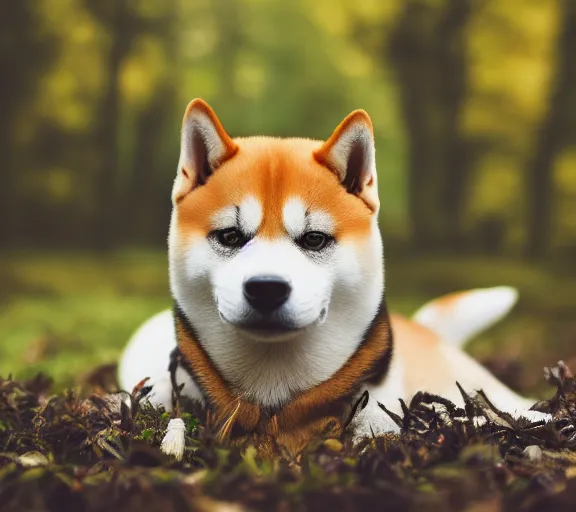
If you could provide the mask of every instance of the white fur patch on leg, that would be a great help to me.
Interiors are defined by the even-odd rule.
[[[172,385],[169,370],[171,352],[176,348],[176,340],[172,312],[168,310],[155,315],[145,322],[134,334],[127,345],[120,361],[118,374],[120,387],[127,392],[131,392],[135,386],[145,378],[149,379],[144,386],[151,386],[150,392],[142,399],[156,407],[162,406],[168,411],[172,411]],[[184,369],[178,368],[175,375],[177,384],[184,384],[183,395],[200,401],[204,400],[198,387]]]
[[[353,430],[353,442],[357,443],[365,438],[375,436],[380,436],[384,434],[399,434],[400,428],[390,417],[387,413],[380,408],[376,399],[370,395],[366,406],[360,412],[359,410],[351,423]]]
[[[359,442],[362,438],[382,435],[388,433],[400,433],[400,428],[392,419],[378,404],[378,402],[382,403],[388,410],[397,414],[401,413],[399,398],[404,398],[405,391],[403,383],[404,373],[402,362],[398,354],[394,354],[391,361],[389,371],[384,380],[380,385],[367,387],[369,394],[368,402],[365,408],[357,413],[356,418],[351,422],[354,429],[354,442]]]

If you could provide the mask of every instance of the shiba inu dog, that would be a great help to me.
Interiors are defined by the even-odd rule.
[[[297,450],[330,419],[341,423],[351,403],[367,389],[370,397],[367,405],[352,421],[355,438],[399,429],[377,402],[396,412],[399,408],[398,398],[408,399],[418,390],[428,391],[461,403],[456,380],[467,390],[482,388],[498,405],[510,411],[527,409],[532,403],[514,393],[460,349],[463,342],[504,316],[516,301],[516,291],[505,287],[472,291],[439,299],[423,307],[411,320],[386,312],[382,238],[378,226],[379,203],[372,122],[366,112],[357,109],[344,119],[326,142],[306,139],[261,137],[230,138],[211,108],[198,98],[189,104],[183,120],[180,158],[172,193],[173,210],[169,238],[169,278],[175,309],[153,316],[133,335],[120,361],[119,382],[127,391],[148,376],[150,402],[171,409],[170,353],[178,347],[182,363],[174,374],[184,394],[203,403],[232,435],[240,436],[253,431],[275,436],[288,448]]]

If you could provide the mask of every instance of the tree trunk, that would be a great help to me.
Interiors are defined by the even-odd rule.
[[[98,122],[96,140],[101,153],[100,170],[96,184],[96,195],[97,215],[95,216],[94,241],[96,249],[106,251],[113,247],[118,237],[118,213],[117,180],[119,173],[119,151],[120,97],[119,78],[122,64],[129,52],[131,46],[132,32],[130,25],[130,14],[127,0],[115,0],[109,4],[111,10],[108,25],[111,37],[111,44],[108,55],[108,74],[105,90],[100,108],[100,116]]]
[[[11,136],[10,123],[13,117],[9,114],[0,124],[0,152],[2,160],[0,168],[0,246],[5,248],[10,246],[12,239],[12,230],[11,228],[13,220],[12,205],[12,195],[14,192],[14,188],[12,184],[12,179],[14,171],[12,163],[13,150]]]
[[[175,153],[173,169],[164,167],[163,148],[165,141],[158,136],[165,131],[166,124],[174,119],[173,99],[175,95],[173,84],[178,82],[166,83],[155,95],[138,117],[133,165],[133,175],[130,181],[130,186],[133,192],[131,202],[124,210],[122,216],[130,220],[132,238],[139,243],[155,243],[166,238],[170,212],[170,185],[173,179],[170,169],[175,172],[177,155]]]
[[[430,128],[427,123],[431,121],[432,113],[429,108],[434,104],[429,64],[432,56],[425,25],[430,13],[424,4],[412,1],[407,4],[391,37],[390,46],[390,56],[396,75],[402,111],[407,133],[408,155],[408,208],[412,229],[412,243],[415,250],[426,250],[433,242],[434,207],[430,200],[431,173],[434,173],[434,145],[429,136]]]
[[[464,33],[471,11],[470,0],[448,0],[441,11],[424,0],[413,0],[408,2],[391,37],[389,55],[396,74],[402,109],[408,140],[408,206],[412,229],[412,246],[417,251],[429,251],[437,244],[456,243],[460,237],[460,223],[465,202],[464,186],[468,174],[469,162],[466,156],[466,148],[459,126],[462,103],[466,93],[466,54],[464,42]]]
[[[528,237],[526,247],[526,255],[531,258],[540,258],[545,257],[549,248],[552,231],[552,209],[554,174],[554,162],[567,143],[569,115],[566,107],[576,88],[576,63],[574,59],[573,51],[576,46],[576,0],[561,0],[560,18],[561,23],[556,52],[556,71],[551,87],[547,113],[540,125],[534,152],[527,165],[528,204],[529,210],[527,221]]]
[[[445,120],[444,129],[446,144],[445,167],[439,205],[443,212],[442,222],[444,227],[446,241],[452,251],[461,250],[463,241],[463,220],[467,198],[467,185],[469,181],[471,164],[467,141],[463,138],[460,124],[462,111],[467,91],[467,51],[465,30],[472,13],[471,0],[448,0],[447,6],[438,27],[438,44],[439,72],[442,79],[442,86],[439,91]]]
[[[55,51],[54,41],[43,39],[38,35],[38,19],[36,1],[23,2],[3,3],[0,9],[0,69],[6,70],[6,75],[0,82],[0,167],[0,247],[6,248],[16,241],[16,235],[20,230],[21,215],[15,215],[15,194],[17,194],[18,182],[16,178],[22,170],[18,168],[18,148],[15,147],[13,138],[14,126],[22,104],[26,102],[36,90],[38,76],[51,64]],[[29,153],[31,148],[26,148]]]

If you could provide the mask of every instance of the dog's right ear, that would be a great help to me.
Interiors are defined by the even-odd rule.
[[[177,176],[174,183],[172,194],[172,200],[175,204],[182,199],[191,191],[197,187],[203,185],[214,171],[227,160],[231,158],[236,154],[238,147],[226,132],[213,110],[206,102],[198,98],[190,102],[184,115],[181,138],[181,150]]]
[[[363,201],[373,213],[377,214],[380,206],[378,195],[373,128],[369,115],[363,110],[355,110],[344,119],[334,131],[328,140],[318,149],[314,153],[314,158],[334,173],[348,192],[357,196]]]

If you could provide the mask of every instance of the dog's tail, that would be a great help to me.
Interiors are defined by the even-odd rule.
[[[469,340],[482,331],[488,328],[503,318],[510,311],[517,301],[518,293],[515,288],[507,286],[499,286],[490,288],[477,289],[446,295],[433,300],[420,308],[412,317],[414,321],[430,329],[439,335],[447,342],[458,347],[464,346]]]

